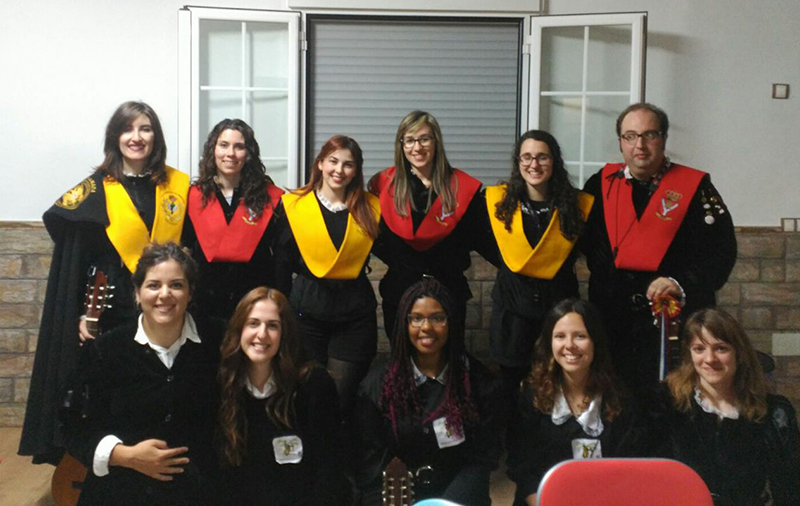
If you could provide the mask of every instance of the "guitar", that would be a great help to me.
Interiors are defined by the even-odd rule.
[[[383,472],[383,485],[382,494],[384,506],[410,506],[414,502],[413,479],[413,474],[408,470],[406,466],[398,457],[394,457]]]
[[[65,452],[54,472],[51,483],[51,490],[56,506],[75,506],[78,501],[81,488],[88,472],[81,462]],[[115,287],[108,285],[108,277],[95,267],[90,267],[88,274],[88,279],[85,298],[85,320],[88,331],[96,338],[98,334],[98,321],[103,311],[112,306],[108,303],[113,296],[110,291]],[[72,396],[79,392],[68,392],[68,403],[73,402]]]

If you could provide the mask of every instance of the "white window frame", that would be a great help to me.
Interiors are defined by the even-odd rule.
[[[288,187],[297,187],[300,180],[299,162],[300,144],[300,98],[301,68],[300,64],[301,38],[300,26],[301,14],[297,12],[219,8],[185,7],[179,11],[179,69],[178,154],[179,168],[192,175],[199,165],[202,146],[195,146],[196,139],[202,139],[199,130],[200,107],[199,80],[199,64],[200,58],[199,41],[191,35],[199,33],[200,20],[219,20],[261,23],[285,23],[288,27],[288,78],[287,157],[276,157],[264,156],[261,160],[287,160],[288,172]],[[242,100],[244,104],[246,93],[252,91],[271,91],[271,88],[241,86],[237,87],[212,87],[203,86],[204,90],[218,89],[242,91]],[[244,64],[241,72],[245,72]],[[243,58],[245,53],[243,44]]]
[[[628,96],[630,104],[644,101],[646,43],[646,28],[647,12],[638,13],[619,13],[580,15],[536,16],[532,17],[530,35],[526,42],[530,50],[530,71],[528,100],[529,106],[527,129],[539,129],[540,98],[544,96],[569,96],[582,98],[579,159],[575,160],[564,160],[568,164],[578,165],[581,169],[580,186],[585,180],[583,167],[588,166],[602,167],[606,161],[585,161],[586,113],[587,96]],[[631,25],[631,70],[629,91],[601,91],[593,92],[587,90],[587,81],[589,28],[593,26],[608,26],[611,25]],[[584,43],[582,69],[582,91],[566,92],[552,92],[541,90],[542,32],[545,27],[574,27],[576,26],[588,27],[584,32]]]

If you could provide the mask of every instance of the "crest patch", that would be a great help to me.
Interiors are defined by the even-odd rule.
[[[166,192],[162,199],[161,205],[164,212],[165,219],[171,224],[175,224],[179,223],[184,213],[186,205],[184,199],[178,194],[171,192]]]
[[[77,208],[87,199],[89,195],[96,192],[96,183],[92,178],[87,178],[70,190],[65,193],[55,203],[56,206],[69,210],[73,210]]]

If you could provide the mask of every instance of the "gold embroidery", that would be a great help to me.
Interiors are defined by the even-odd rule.
[[[87,178],[67,192],[59,199],[54,203],[59,207],[70,210],[74,210],[78,207],[87,199],[89,195],[96,192],[96,183],[92,178]]]

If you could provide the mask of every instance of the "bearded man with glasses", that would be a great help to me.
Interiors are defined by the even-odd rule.
[[[624,163],[609,163],[587,181],[584,190],[596,199],[581,246],[590,270],[589,297],[602,311],[609,337],[609,342],[616,371],[629,388],[636,390],[652,387],[658,382],[661,351],[659,330],[655,325],[650,305],[665,295],[673,296],[681,305],[683,314],[687,316],[698,309],[715,305],[715,292],[724,285],[735,263],[737,247],[731,216],[707,173],[672,162],[664,155],[670,121],[665,112],[652,104],[638,103],[630,106],[619,115],[615,126]]]

